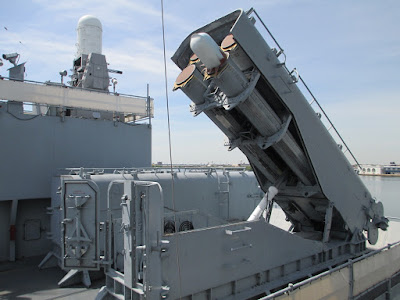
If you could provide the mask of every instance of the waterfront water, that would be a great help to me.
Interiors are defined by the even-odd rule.
[[[360,176],[361,180],[362,180],[369,190],[372,196],[377,200],[382,202],[384,206],[384,211],[386,216],[396,217],[400,218],[400,177],[369,176]]]

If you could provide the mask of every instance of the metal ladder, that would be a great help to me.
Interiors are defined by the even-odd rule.
[[[222,176],[220,176],[220,175],[216,169],[214,170],[215,172],[217,177],[218,185],[218,196],[220,211],[220,216],[226,219],[229,219],[229,214],[230,187],[229,174],[224,168],[222,171]]]

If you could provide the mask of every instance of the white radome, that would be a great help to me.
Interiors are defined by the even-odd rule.
[[[222,64],[221,62],[225,57],[221,49],[212,38],[211,36],[206,33],[196,33],[191,36],[190,42],[190,46],[192,50],[198,57],[203,64],[209,69],[215,68]]]
[[[78,58],[84,54],[88,54],[93,53],[102,54],[102,25],[99,19],[91,15],[85,15],[80,18],[78,22],[77,29],[77,52],[76,57]]]

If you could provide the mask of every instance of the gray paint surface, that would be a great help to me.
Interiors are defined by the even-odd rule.
[[[368,221],[362,207],[370,207],[371,195],[354,170],[314,111],[296,85],[292,81],[284,68],[278,66],[280,62],[260,34],[249,20],[246,14],[242,13],[232,30],[236,40],[246,52],[279,95],[292,114],[299,130],[321,188],[326,197],[333,202],[342,215],[351,232],[362,229]]]
[[[0,223],[0,230],[3,234],[0,243],[0,261],[6,260],[10,255],[10,234],[11,200],[24,200],[18,202],[16,229],[16,258],[45,254],[51,247],[46,235],[50,230],[50,223],[46,208],[50,206],[50,197],[58,190],[51,190],[52,177],[63,169],[69,167],[149,167],[151,163],[151,128],[147,124],[133,125],[101,119],[87,119],[83,118],[34,115],[22,114],[22,103],[16,102],[0,102],[0,134],[2,141],[0,152],[2,159],[0,170],[0,201],[2,205]],[[25,228],[31,224],[41,228],[31,232],[35,236],[39,235],[39,239],[25,238]]]
[[[17,119],[2,109],[0,113],[0,135],[5,142],[0,149],[0,156],[3,160],[0,170],[0,200],[46,198],[50,198],[51,177],[60,169],[70,167],[111,167],[115,168],[124,167],[147,167],[151,165],[151,129],[146,125],[139,125],[133,126],[118,122],[115,127],[113,121],[91,120],[65,117],[64,123],[59,117],[40,116],[24,121]]]
[[[229,56],[226,62],[221,64],[215,78],[207,79],[199,72],[193,74],[197,80],[190,81],[180,88],[197,104],[205,101],[204,112],[234,143],[239,140],[238,147],[248,158],[253,167],[261,187],[265,192],[271,184],[278,186],[279,192],[275,200],[283,209],[295,226],[295,231],[324,232],[328,238],[330,233],[343,239],[362,236],[362,229],[371,228],[371,236],[377,234],[377,227],[385,229],[387,222],[367,189],[360,180],[345,156],[297,86],[295,78],[289,72],[256,28],[254,23],[244,11],[238,10],[195,31],[196,32],[207,32],[219,45],[228,34],[232,33],[242,55],[241,59],[248,60],[254,68],[245,72],[260,73],[257,85],[250,95],[232,109],[225,105],[225,98],[232,99],[243,92],[246,80],[242,71],[236,65],[237,57]],[[187,65],[192,51],[189,44],[190,34],[182,43],[172,58],[175,63],[183,70]],[[286,134],[281,140],[267,148],[262,148],[258,142],[259,138],[266,139],[275,139],[279,134],[276,129],[288,116],[292,118]],[[331,202],[334,207],[331,222],[326,222]],[[276,113],[278,123],[269,122],[271,111]],[[200,90],[198,84],[201,80],[204,86]],[[324,225],[332,223],[332,231],[330,226]],[[373,237],[371,243],[375,242]]]

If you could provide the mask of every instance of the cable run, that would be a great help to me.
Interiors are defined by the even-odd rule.
[[[171,134],[170,117],[169,108],[168,85],[167,69],[166,52],[165,34],[164,15],[164,7],[163,0],[161,0],[161,9],[162,27],[163,47],[164,69],[165,90],[166,102],[167,113],[168,133],[169,155],[170,162],[171,184],[171,190],[172,202],[174,214],[174,219],[176,242],[176,258],[178,270],[179,288],[179,299],[181,299],[181,274],[179,256],[179,234],[176,233],[177,228],[176,215],[175,201],[174,192],[174,179],[173,164],[172,155]]]

